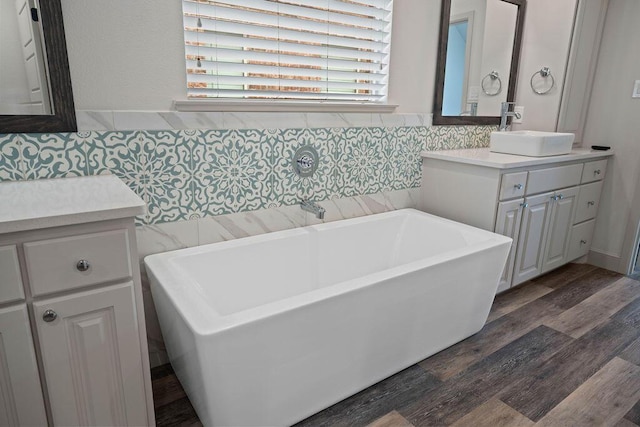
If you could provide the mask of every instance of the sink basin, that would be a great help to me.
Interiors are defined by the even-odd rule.
[[[490,151],[494,152],[527,156],[536,157],[550,156],[566,154],[571,151],[575,135],[571,133],[564,133],[533,131],[518,131],[492,132],[490,140]]]

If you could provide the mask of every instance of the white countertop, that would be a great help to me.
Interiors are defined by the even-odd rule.
[[[531,157],[499,153],[490,152],[488,148],[475,148],[473,149],[445,150],[439,151],[423,151],[421,154],[423,158],[428,158],[502,169],[524,167],[574,161],[580,161],[592,159],[608,157],[613,155],[613,150],[603,151],[599,151],[587,149],[574,149],[570,154],[544,157]]]
[[[116,176],[110,175],[26,181],[4,182],[0,183],[0,234],[5,233],[51,227],[115,219],[135,216],[145,213],[145,202]]]

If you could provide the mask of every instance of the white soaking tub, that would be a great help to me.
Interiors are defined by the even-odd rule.
[[[149,256],[145,259],[155,303],[171,363],[204,425],[216,426],[276,426],[293,424],[479,331],[486,321],[511,244],[511,239],[411,209],[391,212],[273,233]]]

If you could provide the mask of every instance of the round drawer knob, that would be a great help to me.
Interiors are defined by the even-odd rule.
[[[524,189],[523,188],[523,184],[516,184],[515,186],[514,184],[514,188],[518,190]]]
[[[594,171],[594,175],[599,175],[601,174],[601,170],[599,169],[595,170]]]
[[[77,270],[83,272],[87,271],[90,267],[90,265],[89,261],[83,259],[79,261],[78,261],[76,265]]]
[[[43,320],[46,322],[52,322],[58,318],[56,317],[58,317],[56,312],[50,309],[47,309],[43,314]]]

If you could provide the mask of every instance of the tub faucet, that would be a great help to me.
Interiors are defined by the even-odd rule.
[[[499,131],[507,131],[508,126],[507,121],[507,117],[514,117],[517,119],[521,119],[521,114],[517,112],[513,111],[509,111],[511,105],[515,106],[515,102],[502,102],[501,107],[501,119],[500,124]]]
[[[314,201],[310,200],[301,200],[300,206],[303,210],[311,213],[315,215],[317,219],[323,220],[326,212],[324,208],[319,205]]]

